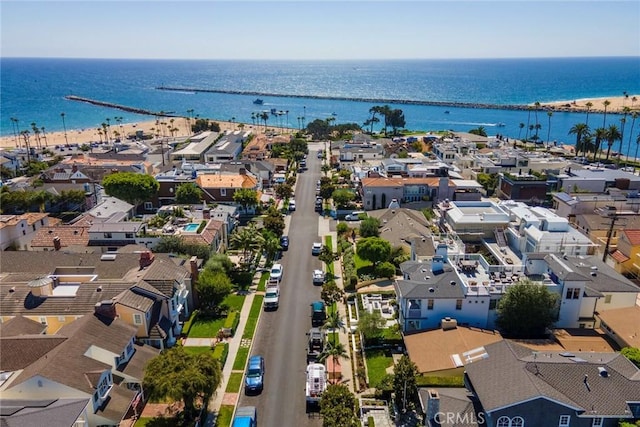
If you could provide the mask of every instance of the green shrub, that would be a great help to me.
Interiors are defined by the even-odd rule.
[[[228,356],[229,348],[229,347],[228,343],[219,343],[215,345],[213,353],[213,357],[220,361],[220,364],[222,368],[226,362]]]
[[[193,323],[195,320],[199,312],[198,310],[194,310],[187,321],[185,321],[182,330],[182,335],[187,336],[189,336],[188,335]]]
[[[228,313],[228,314],[223,325],[223,328],[231,329],[232,333],[233,335],[237,329],[239,323],[240,317],[238,312],[236,311],[232,311]]]
[[[347,223],[343,222],[339,222],[336,228],[337,233],[340,235],[345,233],[350,230],[348,229],[350,228]]]

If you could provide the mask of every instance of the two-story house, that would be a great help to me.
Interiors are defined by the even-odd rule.
[[[35,335],[0,336],[0,344],[3,350],[0,359],[0,369],[5,372],[6,379],[0,386],[3,399],[86,399],[88,403],[79,418],[86,426],[118,426],[123,421],[140,415],[144,402],[142,383],[146,363],[158,354],[157,350],[135,344],[135,328],[115,316],[115,309],[100,306],[96,313],[87,315],[62,328],[54,335]]]
[[[213,174],[199,175],[196,179],[196,184],[203,190],[206,203],[216,202],[217,203],[234,203],[233,196],[236,190],[244,188],[258,190],[258,180],[253,176],[249,174],[244,169],[244,173],[234,174]]]
[[[640,272],[640,229],[625,229],[620,230],[617,247],[616,251],[612,253],[610,258],[612,259],[615,270],[619,273],[624,275],[631,274],[637,277]]]
[[[3,251],[12,245],[20,249],[29,245],[38,230],[49,225],[49,215],[46,213],[26,213],[19,215],[0,215],[0,250]]]

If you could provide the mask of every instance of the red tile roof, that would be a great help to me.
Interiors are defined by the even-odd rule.
[[[617,250],[611,254],[611,256],[613,259],[619,263],[623,263],[629,260],[630,258],[618,250]]]
[[[630,243],[632,246],[640,245],[640,229],[626,229],[628,230],[623,230],[624,235],[625,234],[626,238]]]

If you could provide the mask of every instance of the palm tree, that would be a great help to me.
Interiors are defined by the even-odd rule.
[[[264,244],[264,238],[258,231],[253,223],[232,234],[230,241],[231,246],[243,251],[243,263],[248,265],[253,257],[252,254],[262,248]]]
[[[18,126],[19,121],[17,118],[13,118],[12,116],[11,120],[13,128],[15,138],[16,148],[19,148],[20,145],[18,136],[19,132],[19,124]]]
[[[548,130],[547,141],[547,145],[549,144],[550,140],[551,121],[552,115],[553,117],[553,113],[552,111],[548,111],[547,113],[548,119]]]
[[[269,118],[269,114],[266,112],[262,112],[261,114],[260,112],[259,118],[264,122],[265,130],[266,132],[267,126],[267,122]]]
[[[345,324],[337,309],[335,310],[331,310],[327,315],[323,328],[326,330],[331,330],[334,332],[333,337],[333,345],[337,344],[336,340],[338,336],[337,332],[340,330],[346,332]]]
[[[633,133],[633,129],[635,125],[635,122],[638,116],[638,112],[635,112],[631,113],[632,123],[630,127],[630,131],[629,133],[627,157],[628,159],[631,148],[631,144]]]
[[[525,126],[525,124],[521,122],[519,125],[519,129],[518,140],[522,139],[521,138],[521,134],[522,130]]]
[[[604,108],[603,121],[603,129],[606,125],[606,122],[607,108],[610,104],[610,101],[608,100],[604,100],[606,101],[603,101]]]
[[[622,156],[624,137],[624,132],[626,123],[627,115],[629,115],[631,111],[630,107],[625,106],[622,108],[623,116],[620,120],[621,123],[621,127],[620,134],[621,132],[620,143],[619,151],[618,164],[622,157]],[[628,98],[628,96],[625,91],[625,94]],[[632,128],[631,131],[632,133]]]
[[[536,136],[538,136],[538,130],[540,129],[538,119],[538,110],[539,110],[541,105],[539,101],[537,101],[534,103],[535,109],[535,122]],[[536,140],[538,139],[537,137]]]
[[[42,132],[45,145],[46,148],[48,145],[47,139],[45,131],[45,127],[43,126],[42,125],[41,130]]]
[[[640,146],[640,134],[639,134],[636,139],[636,148],[634,158],[634,175],[636,170],[635,166],[637,163],[638,153],[638,149]]]
[[[527,107],[528,113],[526,127],[527,133],[526,131],[525,137],[525,141],[527,141],[529,137],[529,131],[533,129],[530,126],[530,119],[531,111],[532,107],[530,106]],[[525,144],[526,146],[526,143]]]
[[[594,159],[594,163],[597,159],[598,153],[600,150],[601,145],[602,141],[607,139],[607,129],[603,128],[597,128],[594,133],[595,139]]]
[[[609,158],[610,152],[612,147],[617,140],[621,139],[621,135],[620,131],[616,125],[613,124],[609,126],[609,127],[606,131],[606,138],[608,145],[607,153],[606,156],[606,160],[610,159]]]
[[[595,154],[595,147],[594,138],[593,136],[590,132],[583,135],[581,143],[584,151],[584,156],[586,160],[588,152],[592,152],[592,150]]]
[[[35,136],[36,136],[36,142],[37,148],[40,148],[40,131],[35,122],[32,122],[31,125],[33,131]]]
[[[589,101],[585,104],[586,108],[586,117],[585,122],[588,126],[588,122],[589,114],[590,110],[593,105],[593,103]]]
[[[29,130],[24,130],[20,132],[20,133],[24,139],[26,151],[27,151],[27,163],[30,164],[31,162],[30,155],[29,136],[30,133]]]
[[[64,134],[65,140],[65,144],[69,145],[68,144],[67,133],[66,128],[65,117],[65,113],[63,112],[62,111],[61,116],[63,124]]]
[[[586,148],[583,143],[583,137],[589,133],[589,126],[585,123],[577,123],[569,130],[568,135],[576,135],[576,153],[578,156],[582,148],[585,150],[584,153],[586,158]]]
[[[267,258],[267,263],[274,259],[277,253],[282,249],[280,243],[280,239],[272,233],[268,233],[270,234],[263,240],[262,250],[265,254],[266,260]]]
[[[335,380],[335,371],[337,363],[341,357],[342,358],[349,359],[349,355],[346,348],[343,344],[338,342],[334,344],[328,343],[325,348],[323,352],[319,355],[318,360],[323,364],[329,356],[333,359],[333,377]]]
[[[631,106],[633,107],[635,103],[636,101],[637,103],[637,97],[635,96],[634,95],[631,99],[632,103],[631,101]]]

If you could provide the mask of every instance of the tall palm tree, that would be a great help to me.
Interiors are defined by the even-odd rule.
[[[11,117],[10,119],[12,123],[14,134],[16,146],[16,148],[19,148],[20,144],[18,136],[19,132],[19,124],[18,126],[19,121],[17,118]]]
[[[631,143],[633,135],[633,131],[638,114],[637,112],[632,112],[634,113],[631,113],[632,122],[630,128],[629,134],[628,145],[627,158],[629,158],[629,156],[631,149]]]
[[[594,162],[596,161],[598,156],[598,152],[600,151],[602,141],[606,140],[607,138],[607,129],[605,128],[597,128],[594,133],[595,141],[594,158]]]
[[[526,127],[525,141],[528,141],[529,137],[529,131],[533,129],[530,126],[530,121],[531,111],[532,107],[530,106],[527,107],[528,113]]]
[[[620,134],[621,133],[619,149],[618,163],[619,163],[620,159],[621,161],[623,148],[624,138],[624,134],[627,117],[631,112],[631,111],[630,107],[625,106],[622,108],[623,116],[620,120],[621,126]],[[628,96],[625,91],[625,94],[628,98]]]
[[[538,136],[538,130],[540,129],[538,119],[538,110],[539,110],[541,105],[539,101],[537,101],[534,103],[535,109],[535,122],[536,136]],[[536,140],[538,139],[537,137]]]
[[[603,119],[603,123],[602,127],[604,128],[606,125],[606,121],[607,109],[610,104],[610,101],[608,100],[604,100],[606,101],[603,101],[604,110]]]
[[[521,134],[522,130],[525,126],[525,123],[521,123],[523,122],[519,123],[519,129],[518,140],[522,139],[521,138]]]
[[[29,165],[31,163],[30,154],[29,135],[30,134],[29,130],[24,130],[19,134],[21,134],[23,138],[25,143],[25,147],[27,152],[27,161]]]
[[[346,331],[345,323],[337,310],[332,310],[328,312],[323,328],[327,330],[331,330],[335,332],[333,336],[333,345],[337,344],[338,330]]]
[[[65,144],[67,144],[68,146],[67,132],[66,128],[65,115],[67,115],[63,112],[62,111],[61,116],[63,124],[64,134],[65,140]]]
[[[267,126],[267,122],[269,118],[269,114],[266,112],[262,112],[259,116],[260,119],[264,122],[265,130],[266,132]]]
[[[640,134],[639,134],[636,139],[636,148],[634,156],[634,174],[636,170],[636,169],[635,165],[637,164],[638,154],[638,149],[640,146]]]
[[[347,349],[343,344],[338,342],[334,344],[328,343],[323,351],[319,356],[318,359],[321,363],[325,362],[327,358],[331,357],[333,360],[333,377],[335,380],[335,372],[337,363],[341,357],[342,358],[349,359],[349,355]]]
[[[594,136],[589,132],[582,136],[582,140],[581,142],[584,152],[584,156],[586,160],[587,157],[589,152],[594,152],[595,154],[595,149]]]
[[[583,144],[583,137],[589,133],[589,126],[585,123],[577,123],[569,130],[568,135],[576,135],[576,141],[575,145],[576,149],[576,153],[578,156],[580,152],[583,148],[585,150],[584,154],[586,158],[586,148]]]
[[[32,122],[31,125],[33,131],[36,138],[36,144],[37,148],[40,148],[40,130],[37,126],[35,122]]]
[[[549,144],[550,140],[551,121],[552,115],[553,117],[553,113],[552,111],[548,111],[547,113],[548,119],[548,130],[547,141],[547,145]]]
[[[263,239],[262,250],[265,254],[267,262],[274,260],[279,251],[282,249],[280,243],[280,239],[272,233],[269,233],[269,235]]]
[[[586,108],[586,116],[585,123],[588,125],[589,114],[591,107],[592,109],[593,103],[589,101],[585,104]]]
[[[45,132],[45,128],[43,125],[41,128],[41,132],[42,132],[45,145],[45,147],[48,147],[47,137]]]
[[[621,139],[621,135],[620,131],[616,125],[612,124],[607,128],[606,133],[606,139],[608,146],[606,157],[606,160],[610,159],[609,158],[610,153],[611,149],[615,142]]]

